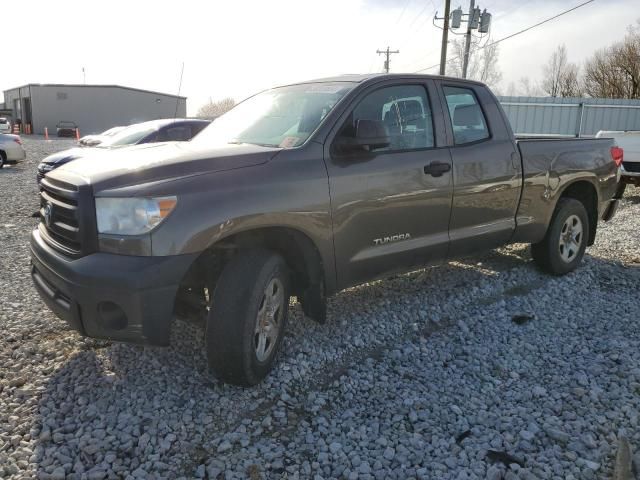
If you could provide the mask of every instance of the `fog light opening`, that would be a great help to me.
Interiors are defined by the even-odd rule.
[[[121,330],[126,328],[128,324],[128,319],[123,309],[115,303],[108,301],[103,301],[98,304],[98,316],[104,328],[112,330]]]

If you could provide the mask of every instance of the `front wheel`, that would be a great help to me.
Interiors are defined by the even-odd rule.
[[[544,239],[540,242],[532,245],[532,257],[539,267],[545,271],[554,275],[563,275],[575,269],[582,259],[586,248],[589,237],[590,227],[587,212],[583,204],[577,200],[570,198],[561,198],[559,201]]]
[[[254,385],[264,378],[270,371],[282,341],[287,321],[290,292],[290,275],[285,262],[280,255],[264,250],[253,250],[245,252],[241,252],[226,265],[217,281],[207,321],[206,334],[206,343],[209,366],[221,380],[237,385]]]
[[[2,151],[0,151],[0,169],[3,168],[6,161],[6,156],[4,152]]]

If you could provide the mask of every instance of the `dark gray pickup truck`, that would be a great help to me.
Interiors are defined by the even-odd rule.
[[[586,247],[594,242],[598,221],[610,219],[616,211],[621,154],[610,139],[516,139],[496,98],[484,84],[445,77],[414,75],[374,75],[331,78],[272,89],[251,97],[214,122],[190,142],[147,145],[113,152],[110,162],[74,161],[46,175],[41,184],[41,222],[31,236],[32,276],[38,291],[50,308],[84,335],[121,341],[166,345],[175,314],[201,314],[206,320],[205,340],[210,367],[223,380],[238,384],[255,384],[269,372],[284,334],[290,296],[296,296],[307,316],[324,323],[327,297],[342,289],[380,277],[515,242],[531,242],[533,258],[542,269],[557,276],[572,271],[582,259]]]

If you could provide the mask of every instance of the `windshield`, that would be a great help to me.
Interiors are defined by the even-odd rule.
[[[248,99],[214,121],[191,141],[211,145],[243,143],[289,148],[301,145],[318,126],[339,100],[353,87],[353,83],[341,82],[304,84],[273,89],[263,92]]]
[[[118,126],[117,127],[113,127],[105,131],[101,134],[99,135],[106,136],[112,136],[121,131],[126,127]]]
[[[127,127],[116,134],[111,136],[96,147],[102,148],[124,146],[136,144],[157,130],[157,126],[155,123],[151,124],[147,123],[142,123]]]

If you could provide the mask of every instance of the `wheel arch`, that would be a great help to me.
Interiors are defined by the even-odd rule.
[[[599,198],[597,188],[590,179],[577,179],[562,187],[557,198],[553,211],[557,206],[557,204],[561,198],[572,198],[581,202],[586,209],[589,221],[589,236],[587,245],[593,245],[596,236],[598,220],[598,212]]]
[[[213,289],[223,268],[231,258],[249,249],[263,248],[277,253],[283,257],[292,274],[292,294],[298,297],[306,314],[323,323],[326,315],[325,297],[327,288],[331,289],[333,284],[328,276],[331,270],[326,268],[319,249],[310,236],[298,229],[288,226],[263,226],[232,233],[213,242],[196,258],[182,279],[178,293],[184,295],[185,291],[197,290],[202,286]]]

